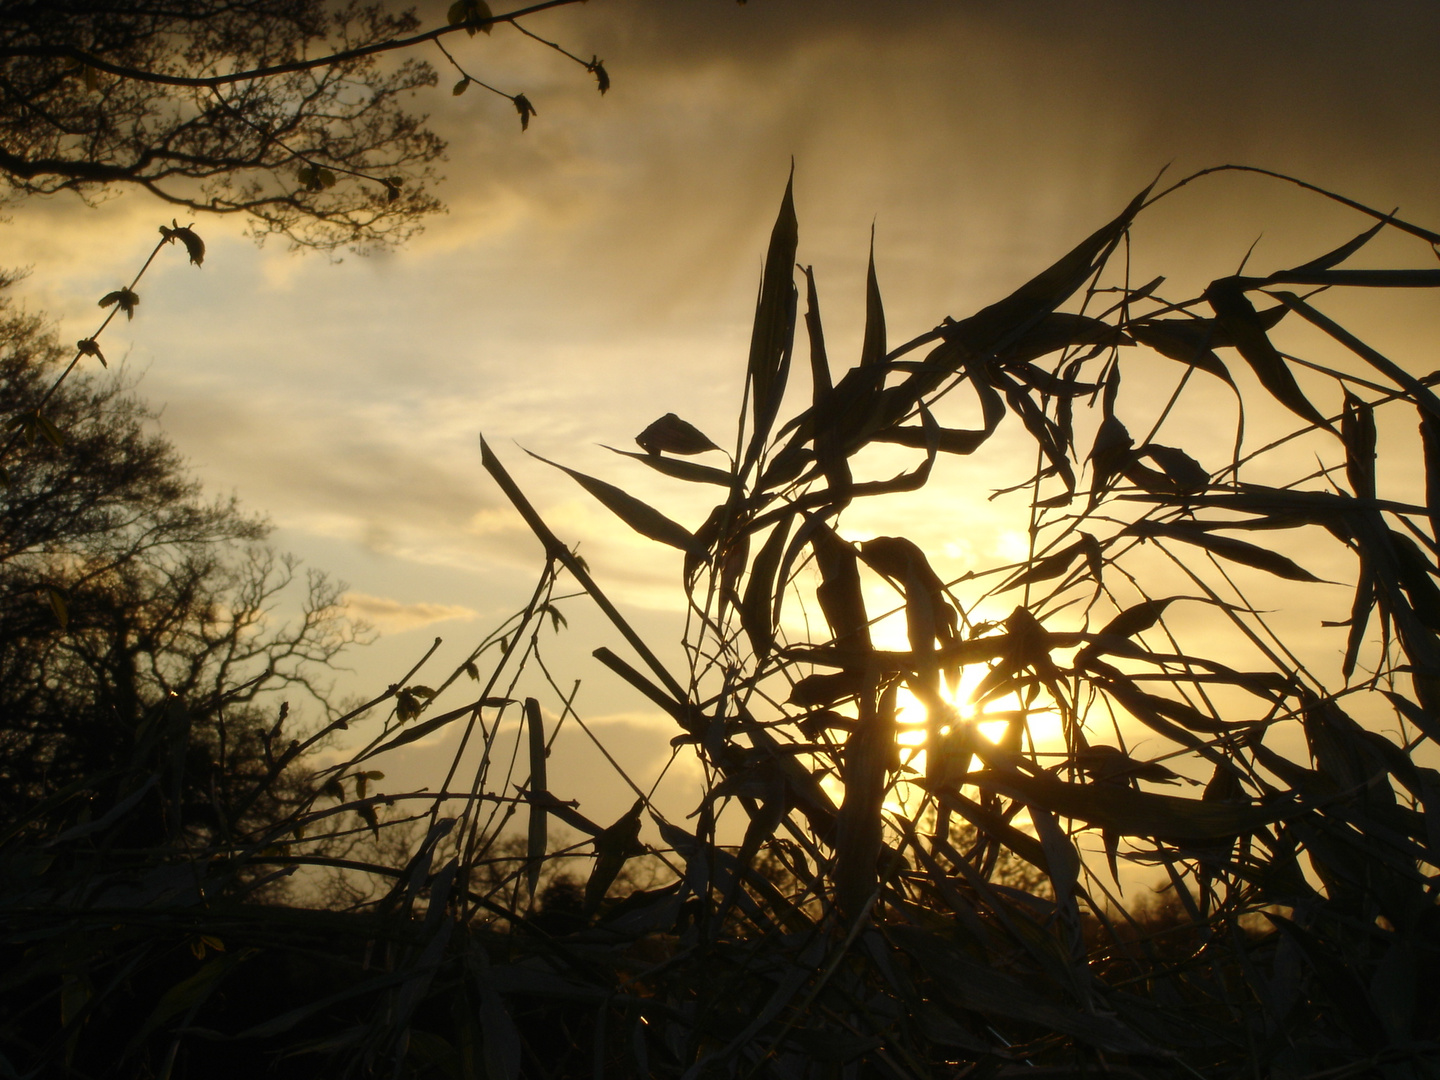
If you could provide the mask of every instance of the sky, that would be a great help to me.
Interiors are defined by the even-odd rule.
[[[1433,3],[1129,0],[969,2],[810,0],[594,0],[534,18],[531,29],[605,62],[614,86],[602,99],[586,73],[504,29],[456,46],[467,69],[528,94],[539,114],[522,134],[509,102],[475,93],[451,97],[448,78],[414,105],[451,144],[439,193],[449,211],[401,251],[340,261],[250,242],[236,222],[198,221],[210,250],[202,271],[168,255],[146,278],[137,319],[107,332],[106,352],[143,376],[139,388],[205,484],[271,516],[277,545],[349,582],[352,607],[383,634],[341,677],[342,692],[369,695],[395,680],[439,636],[445,640],[430,670],[436,682],[529,593],[541,553],[480,467],[481,431],[562,539],[578,543],[596,575],[641,629],[673,654],[682,619],[678,556],[625,532],[566,477],[524,454],[524,449],[632,488],[694,526],[706,507],[608,452],[673,410],[725,443],[733,433],[764,246],[793,162],[801,262],[814,265],[835,364],[858,357],[871,226],[892,344],[1004,296],[1114,214],[1163,169],[1171,180],[1211,165],[1240,162],[1286,172],[1434,228],[1440,225],[1440,73],[1433,61],[1440,11]],[[1200,181],[1150,211],[1135,232],[1135,279],[1166,272],[1174,295],[1193,295],[1250,256],[1270,268],[1299,262],[1345,240],[1365,223],[1314,196],[1260,177],[1228,175]],[[30,201],[8,210],[3,263],[29,267],[23,302],[52,315],[66,340],[90,333],[97,298],[131,276],[171,211],[132,193],[90,209],[69,198]],[[856,537],[894,531],[897,517],[952,571],[1016,557],[1024,521],[976,496],[984,482],[959,466],[938,478],[925,503],[848,522]],[[583,680],[577,708],[635,775],[654,776],[668,758],[672,727],[587,657],[606,636],[595,614],[577,601],[553,647],[559,684]],[[1422,344],[1434,321],[1433,301],[1367,310],[1375,342],[1418,370],[1433,364]],[[600,759],[580,741],[551,767],[552,790],[582,792],[601,820],[629,804],[624,787],[591,791]],[[452,744],[444,739],[388,767],[394,783],[430,783]],[[674,805],[694,804],[695,776],[680,764],[671,773]]]

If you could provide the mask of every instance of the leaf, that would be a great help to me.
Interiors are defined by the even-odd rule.
[[[453,96],[458,96],[464,93],[472,82],[468,75],[461,78],[453,87],[451,92]]]
[[[1207,486],[1210,478],[1207,470],[1198,462],[1183,450],[1154,443],[1147,443],[1136,452],[1140,456],[1147,456],[1157,463],[1179,490],[1186,491],[1198,490]]]
[[[607,92],[611,85],[611,80],[602,62],[597,59],[593,59],[588,68],[597,78],[598,90],[602,96]]]
[[[487,1080],[521,1080],[523,1060],[523,1041],[500,996],[482,970],[476,970],[476,979],[480,994],[479,1017],[483,1036],[482,1053]]]
[[[118,304],[120,310],[126,314],[128,319],[133,319],[134,311],[139,302],[139,297],[134,291],[127,287],[107,293],[99,302],[98,306],[107,307]]]
[[[1217,340],[1217,327],[1212,319],[1150,319],[1133,322],[1127,327],[1135,340],[1166,357],[1201,369],[1234,387],[1234,381],[1224,363],[1212,349],[1225,343]]]
[[[532,796],[542,796],[548,792],[546,762],[547,753],[542,715],[538,700],[528,696],[523,704],[527,727],[530,774],[528,790]],[[532,799],[530,803],[527,835],[526,874],[529,894],[533,897],[538,887],[540,874],[548,846],[548,828],[547,813],[543,802]]]
[[[860,361],[861,368],[883,363],[886,353],[886,327],[884,311],[876,274],[874,256],[874,228],[872,224],[866,295],[866,319]]]
[[[34,423],[42,437],[53,446],[58,449],[64,448],[66,440],[58,427],[43,414],[36,412],[33,417]]]
[[[752,389],[753,411],[753,434],[747,456],[747,466],[755,458],[768,435],[784,392],[793,341],[798,294],[793,282],[798,230],[793,201],[793,166],[772,231],[760,285],[747,365],[747,376]]]
[[[447,25],[453,26],[464,25],[469,35],[473,37],[478,30],[490,35],[493,27],[491,10],[485,0],[456,0],[447,11]]]
[[[592,914],[597,910],[609,888],[628,859],[639,852],[638,839],[645,799],[637,799],[631,809],[594,839],[594,847],[597,858],[586,885],[584,907],[586,912]]]
[[[1205,297],[1215,311],[1221,325],[1231,337],[1236,348],[1274,398],[1299,416],[1317,426],[1329,429],[1329,423],[1308,400],[1300,389],[1283,357],[1271,342],[1239,279],[1232,277],[1215,280],[1205,291]]]
[[[338,777],[331,777],[324,782],[321,789],[321,794],[328,796],[342,803],[346,798],[342,779]]]
[[[768,657],[773,648],[775,629],[775,606],[771,600],[779,593],[783,593],[784,582],[777,591],[776,575],[789,533],[792,517],[786,516],[777,523],[753,561],[741,606],[741,622],[758,661]]]
[[[644,536],[687,552],[697,549],[695,537],[682,526],[640,500],[615,486],[566,467],[527,451],[532,456],[565,472],[634,530]]]
[[[1232,538],[1215,535],[1207,529],[1193,524],[1168,524],[1141,521],[1127,527],[1123,533],[1148,538],[1170,538],[1199,546],[1226,559],[1263,570],[1289,580],[1318,583],[1323,581],[1288,558],[1275,551]],[[1233,527],[1233,523],[1221,523]]]
[[[1106,257],[1123,234],[1149,194],[1152,184],[1138,194],[1117,217],[1093,233],[1044,271],[1008,296],[953,326],[946,337],[962,343],[974,353],[987,353],[1017,340],[1074,293],[1094,271],[1098,261]]]
[[[1261,826],[1277,821],[1295,809],[1288,803],[1264,805],[1210,802],[1116,786],[1070,783],[1049,775],[1029,776],[1012,769],[998,770],[989,769],[968,774],[967,781],[983,790],[995,790],[1062,816],[1113,830],[1123,836],[1156,837],[1172,841],[1225,839],[1250,833]],[[975,750],[983,757],[994,757],[996,750],[978,739]]]
[[[857,670],[832,673],[817,673],[804,677],[795,683],[787,699],[788,703],[806,708],[829,707],[839,702],[853,697],[863,689],[864,680],[863,672]]]
[[[105,359],[101,351],[97,341],[92,338],[78,340],[76,346],[79,353],[99,359],[103,366],[108,368],[108,364]]]
[[[356,813],[372,831],[375,837],[378,838],[380,827],[377,810],[373,804],[367,802],[357,803],[354,808]]]
[[[249,956],[249,950],[237,953],[222,955],[204,964],[192,974],[169,988],[136,1032],[122,1055],[127,1056],[139,1050],[149,1035],[171,1018],[206,1001],[229,971]]]
[[[63,593],[55,587],[45,587],[45,593],[48,604],[59,626],[64,630],[68,625],[68,607]]]
[[[554,604],[546,603],[539,610],[542,615],[548,614],[551,618],[553,631],[558,633],[562,626],[568,626],[568,622],[563,614]]]
[[[186,249],[191,263],[198,266],[203,264],[205,253],[205,245],[199,236],[189,227],[180,227],[172,218],[172,227],[159,226],[159,230],[165,243],[172,243],[178,239]]]
[[[398,719],[402,724],[418,716],[423,706],[410,689],[401,689],[397,695],[396,714]]]
[[[1086,547],[1084,540],[1077,540],[1061,550],[1042,557],[1027,564],[1018,575],[1003,585],[999,591],[1003,591],[1052,579],[1066,573],[1077,559],[1085,553]]]
[[[538,115],[538,111],[523,93],[515,95],[512,99],[516,110],[519,115],[522,126],[522,131],[528,130],[530,116]]]
[[[1375,471],[1377,434],[1373,408],[1346,390],[1341,426],[1341,438],[1346,450],[1346,472],[1352,491],[1357,498],[1372,499],[1376,498],[1376,478]]]
[[[636,453],[601,444],[607,449],[622,456],[638,461],[666,476],[694,483],[707,483],[728,488],[733,486],[735,478],[730,471],[697,462],[646,453]]]
[[[477,666],[473,660],[467,660],[463,666],[464,671],[473,681],[480,682],[480,674]]]
[[[671,411],[649,425],[634,439],[648,454],[672,453],[683,455],[692,455],[720,448],[695,427]]]

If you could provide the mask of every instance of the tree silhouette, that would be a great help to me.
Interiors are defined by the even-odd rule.
[[[429,191],[445,146],[407,102],[416,91],[436,85],[436,70],[413,55],[389,64],[384,55],[434,43],[462,77],[455,94],[474,84],[512,100],[524,128],[536,110],[524,94],[503,91],[466,72],[440,41],[448,35],[486,33],[500,23],[568,57],[594,75],[603,94],[610,80],[598,58],[585,60],[521,27],[518,17],[576,1],[551,0],[495,15],[482,0],[461,0],[450,7],[445,24],[424,29],[412,9],[392,10],[385,4],[315,0],[185,0],[157,7],[106,0],[10,0],[0,8],[0,167],[16,196],[72,191],[93,200],[118,187],[137,186],[187,212],[246,215],[257,238],[279,233],[300,246],[364,250],[401,243],[442,206]]]
[[[173,445],[150,426],[154,416],[121,377],[104,381],[74,373],[49,398],[45,413],[63,435],[58,444],[39,437],[7,464],[9,484],[0,514],[0,813],[8,819],[63,786],[99,776],[128,757],[159,705],[171,699],[183,702],[193,722],[188,737],[191,753],[204,761],[192,777],[201,803],[210,803],[210,771],[238,790],[263,756],[256,732],[275,723],[255,707],[258,695],[288,688],[319,705],[328,720],[335,712],[324,673],[339,652],[364,632],[343,617],[342,585],[313,570],[297,583],[297,563],[263,545],[269,526],[230,499],[206,501]],[[66,354],[38,317],[0,308],[0,393],[21,415],[33,411]],[[290,622],[276,621],[274,610],[297,584],[304,595]]]

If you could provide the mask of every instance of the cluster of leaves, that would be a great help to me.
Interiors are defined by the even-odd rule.
[[[640,668],[604,648],[595,655],[677,723],[676,750],[693,750],[711,778],[692,830],[647,812],[683,874],[624,925],[676,935],[664,960],[629,985],[647,987],[630,1066],[644,1075],[810,1076],[841,1062],[894,1076],[938,1075],[962,1062],[1002,1075],[1032,1067],[1143,1069],[1147,1075],[1432,1076],[1440,1059],[1440,1003],[1419,972],[1440,946],[1435,896],[1440,774],[1424,763],[1440,733],[1439,402],[1431,388],[1323,313],[1324,294],[1342,289],[1440,287],[1440,269],[1352,269],[1351,258],[1387,228],[1436,245],[1440,235],[1352,203],[1374,223],[1351,241],[1298,267],[1218,279],[1192,299],[1165,299],[1163,278],[1135,287],[1113,268],[1137,214],[1161,196],[1146,188],[1115,218],[1009,297],[889,350],[872,256],[861,361],[832,379],[813,274],[803,266],[810,400],[782,424],[802,297],[795,284],[798,227],[788,189],[765,262],[747,370],[740,440],[724,466],[691,459],[724,451],[674,413],[645,429],[631,458],[670,478],[719,489],[714,510],[693,530],[610,482],[564,470],[638,533],[684,552],[689,670],[668,671],[533,511],[486,446],[485,463],[545,545],[573,573],[636,650]],[[1030,555],[945,580],[920,544],[898,535],[848,541],[839,517],[859,501],[921,491],[944,455],[1015,470],[1013,442],[993,465],[986,445],[1022,430],[1034,446],[1034,471],[982,476],[1025,499]],[[1311,659],[1264,612],[1320,579],[1302,566],[1325,547],[1356,568],[1337,670]],[[1175,420],[1204,379],[1235,395],[1241,416],[1224,461]],[[1377,467],[1381,412],[1420,426],[1424,481]],[[1173,892],[1177,925],[1141,930],[1121,891],[1157,871]],[[1295,320],[1324,333],[1342,360],[1332,367],[1284,353],[1274,336]],[[1303,424],[1245,455],[1244,417]],[[1006,887],[992,878],[1002,855],[1045,877],[1047,889]],[[785,896],[754,870],[762,850],[783,858],[799,888]],[[1270,479],[1298,439],[1323,459],[1313,474]],[[923,709],[923,765],[900,740],[905,697]],[[738,851],[716,844],[717,818],[736,807],[746,828]],[[898,476],[870,478],[897,446],[919,454]],[[1156,364],[1174,371],[1169,400],[1155,412]],[[980,426],[945,424],[968,391]],[[909,648],[881,647],[881,635],[900,622]],[[1121,376],[1145,382],[1145,395],[1122,394]],[[825,632],[797,636],[817,610]]]
[[[788,189],[766,258],[733,454],[673,413],[645,428],[629,458],[669,478],[715,489],[716,508],[693,530],[609,481],[565,470],[632,528],[683,553],[688,667],[668,669],[482,443],[483,463],[544,547],[545,565],[530,603],[439,681],[413,682],[432,652],[377,699],[278,751],[279,726],[262,737],[265,770],[240,798],[294,770],[318,740],[384,705],[389,718],[343,761],[305,779],[286,808],[248,830],[234,810],[199,820],[171,797],[189,723],[178,701],[153,714],[115,785],[83,812],[77,788],[25,816],[4,843],[7,960],[5,1054],[21,1068],[113,1075],[116,1067],[178,1076],[240,1066],[277,1075],[550,1076],[1014,1076],[1102,1071],[1164,1077],[1431,1077],[1440,1058],[1440,1002],[1422,974],[1440,942],[1435,900],[1440,774],[1424,762],[1440,732],[1440,594],[1436,532],[1440,511],[1440,408],[1430,388],[1324,314],[1325,290],[1440,285],[1440,271],[1351,269],[1351,257],[1387,228],[1436,244],[1440,235],[1368,210],[1376,226],[1302,267],[1217,280],[1192,299],[1165,299],[1162,278],[1136,288],[1113,267],[1150,192],[1006,299],[889,349],[872,257],[860,363],[832,378],[813,273],[803,270],[809,399],[783,422],[802,301],[794,280],[799,231]],[[698,756],[708,784],[686,822],[669,821],[617,764],[636,801],[607,825],[551,789],[547,759],[563,726],[589,730],[540,657],[541,631],[558,630],[561,574],[574,579],[639,658],[600,648],[595,656],[678,725],[673,752]],[[848,540],[839,519],[859,502],[922,492],[945,460],[1017,469],[1011,437],[1024,434],[1036,456],[1015,475],[983,474],[1025,504],[1029,557],[947,578],[921,544],[901,536]],[[1332,620],[1335,662],[1312,663],[1264,610],[1318,580],[1305,563],[1354,565],[1349,617]],[[1242,417],[1301,421],[1255,453],[1196,442],[1177,418],[1203,381],[1237,397]],[[378,792],[385,757],[441,735],[459,737],[448,774],[433,791]],[[1419,422],[1419,482],[1378,466],[1386,414]],[[1349,360],[1327,367],[1281,349],[1292,321],[1322,331]],[[266,910],[254,904],[269,875],[321,875],[322,893]],[[1323,459],[1314,473],[1273,481],[1285,448],[1302,444]],[[538,672],[559,704],[552,719],[520,682]],[[670,872],[641,888],[626,875],[647,854]],[[1170,885],[1158,914],[1136,877],[1159,872]],[[1173,392],[1156,415],[1153,378],[1168,367]],[[443,694],[469,685],[475,698],[441,711]],[[584,884],[563,877],[576,856],[591,859]],[[741,843],[720,843],[728,815],[740,817]],[[948,421],[969,394],[978,425]],[[138,813],[152,832],[120,842]],[[582,839],[557,846],[557,821]]]

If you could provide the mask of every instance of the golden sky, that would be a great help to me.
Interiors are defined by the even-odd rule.
[[[521,603],[539,554],[480,469],[476,432],[483,431],[564,539],[579,542],[592,567],[650,632],[675,640],[679,561],[621,530],[563,476],[524,456],[519,447],[631,486],[692,526],[704,508],[597,445],[625,447],[654,418],[673,409],[724,442],[733,436],[758,270],[793,159],[802,263],[815,265],[834,364],[858,356],[870,226],[893,344],[999,298],[1113,215],[1164,167],[1172,179],[1206,166],[1241,162],[1287,172],[1431,227],[1440,226],[1439,6],[1432,3],[1122,0],[968,2],[809,0],[593,0],[534,19],[531,28],[605,62],[615,85],[602,99],[588,75],[503,29],[456,46],[466,68],[531,97],[539,113],[523,135],[509,102],[475,93],[452,98],[449,78],[416,105],[451,144],[441,194],[450,211],[401,252],[340,262],[249,243],[235,222],[198,221],[211,252],[200,272],[171,257],[146,278],[136,321],[107,332],[107,356],[125,353],[173,438],[208,485],[274,517],[277,543],[352,583],[359,610],[389,632],[382,644],[352,658],[356,693],[383,688],[440,633],[452,666],[500,615]],[[1288,265],[1337,245],[1364,225],[1320,200],[1258,177],[1220,176],[1201,182],[1145,215],[1135,231],[1136,281],[1163,271],[1183,296],[1235,268],[1253,241],[1259,266]],[[4,263],[32,267],[22,295],[57,319],[66,340],[90,333],[98,297],[129,277],[171,212],[137,194],[89,210],[71,198],[29,202],[11,210]],[[920,532],[958,567],[1007,552],[1015,524],[968,495],[976,482],[961,471],[939,480]],[[653,723],[586,660],[594,621],[577,611],[566,678],[585,677],[589,714],[614,717],[615,737],[643,770],[666,748]],[[1435,365],[1421,347],[1423,309],[1379,312],[1372,333],[1413,370]]]

